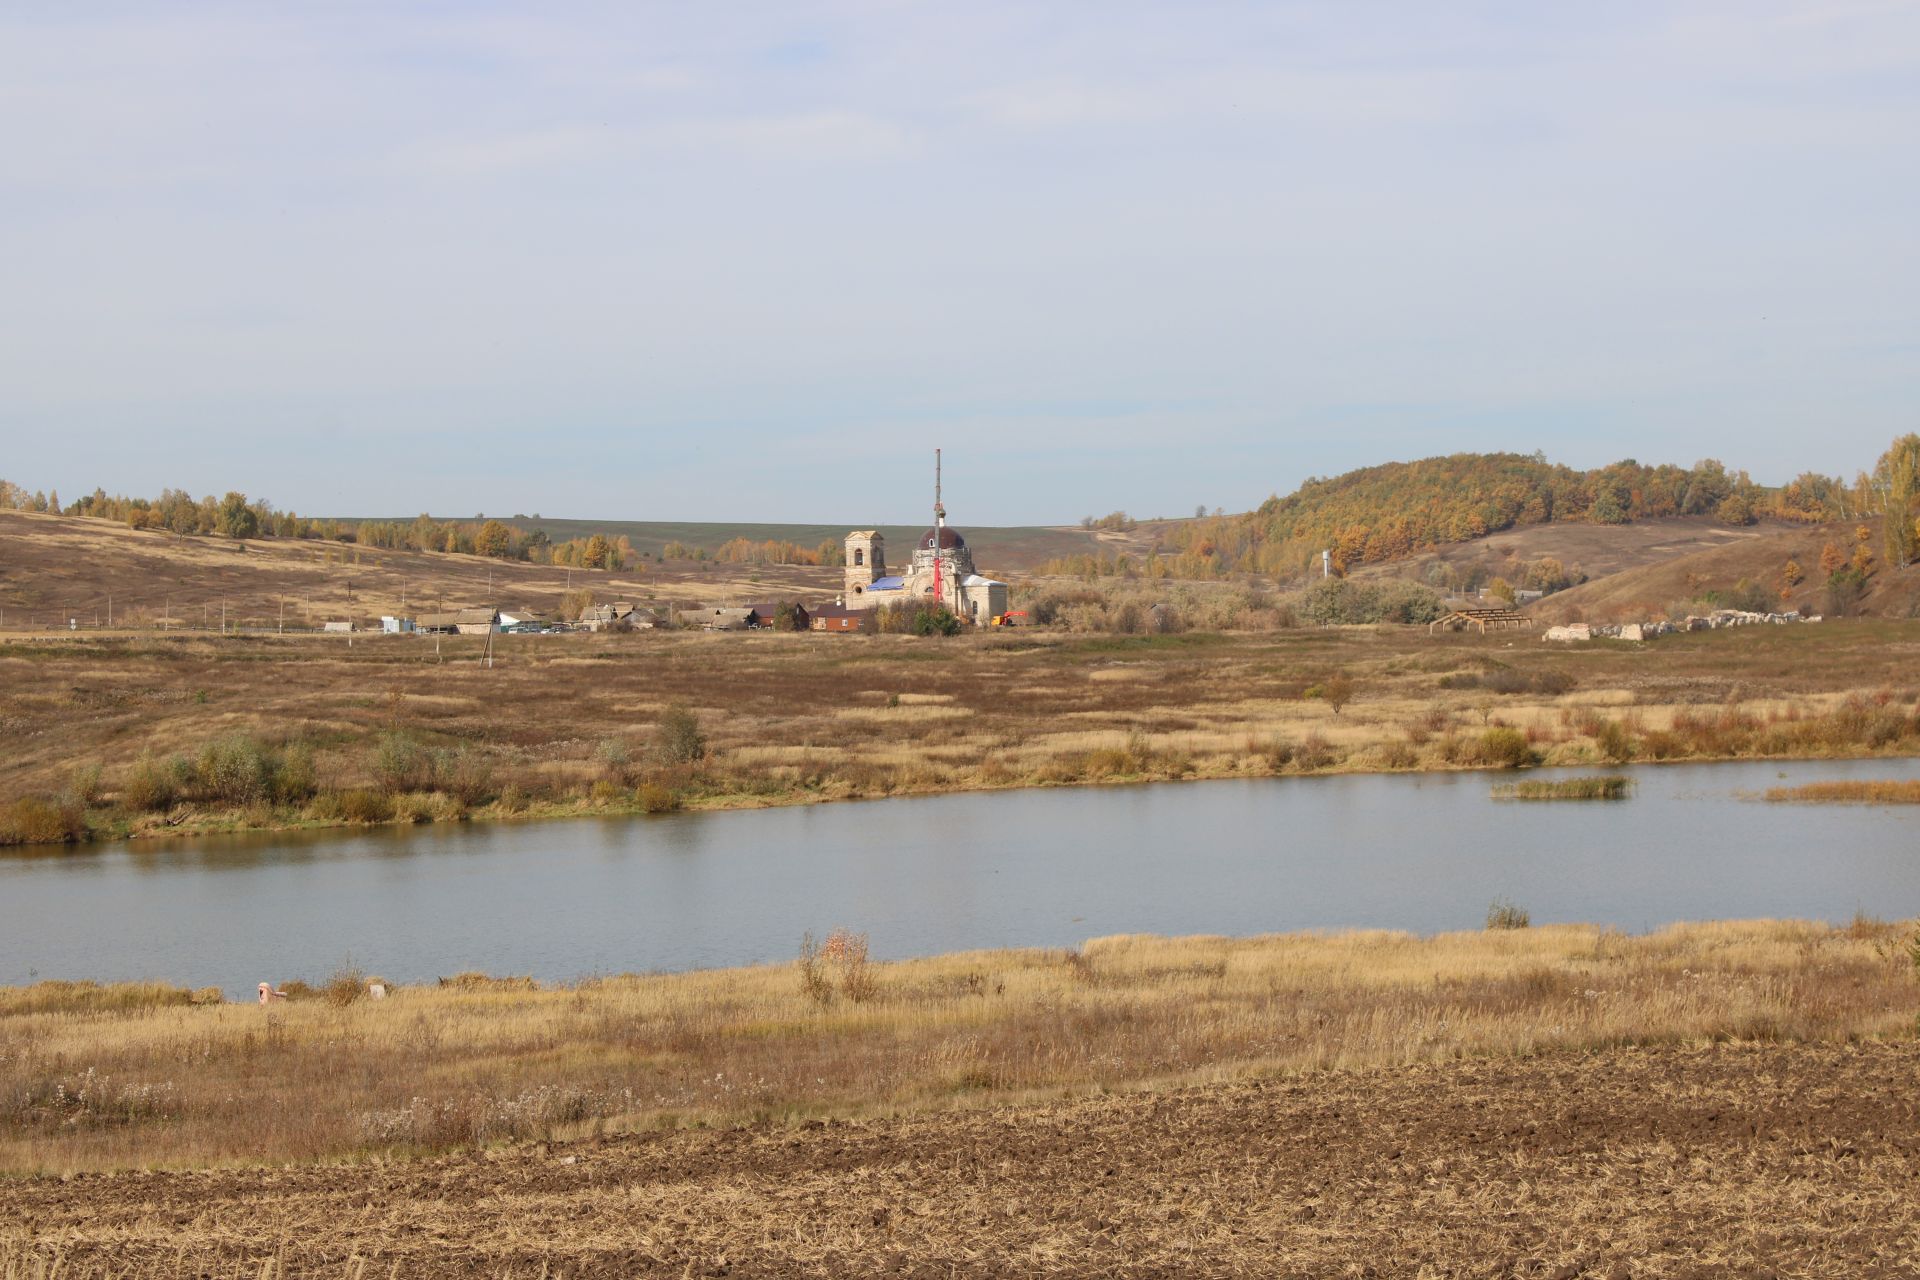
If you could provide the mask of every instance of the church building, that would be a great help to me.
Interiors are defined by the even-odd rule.
[[[1008,589],[1006,583],[981,576],[976,570],[970,550],[959,531],[946,525],[936,478],[935,525],[920,538],[909,563],[899,574],[888,573],[884,538],[876,529],[848,533],[845,544],[845,573],[843,603],[849,609],[869,610],[897,603],[941,603],[965,622],[985,626],[1008,611]]]

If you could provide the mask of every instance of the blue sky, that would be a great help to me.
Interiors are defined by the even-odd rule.
[[[1461,449],[1541,450],[1573,465],[1718,457],[1773,482],[1808,468],[1851,473],[1920,421],[1920,4],[1861,0],[1596,5],[1371,3],[827,4],[0,3],[0,476],[74,492],[242,489],[305,512],[531,512],[628,519],[912,520],[924,506],[930,448],[943,445],[957,524],[1060,522],[1121,507],[1143,516],[1246,507],[1313,474]]]

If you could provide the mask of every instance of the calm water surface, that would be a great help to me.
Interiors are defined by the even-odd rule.
[[[1494,803],[1489,775],[1358,776],[985,793],[731,813],[329,834],[164,841],[0,859],[0,985],[45,978],[162,979],[244,993],[260,980],[318,979],[347,960],[401,982],[472,969],[561,980],[599,973],[734,965],[791,958],[802,934],[844,924],[867,932],[883,958],[997,946],[1064,946],[1116,932],[1244,934],[1371,925],[1428,932],[1477,927],[1495,895],[1526,905],[1535,921],[1593,921],[1636,931],[1682,919],[1781,916],[1845,919],[1858,909],[1887,917],[1920,915],[1920,808],[1766,805],[1747,797],[1772,785],[1837,777],[1920,777],[1920,761],[1643,766],[1627,803]]]

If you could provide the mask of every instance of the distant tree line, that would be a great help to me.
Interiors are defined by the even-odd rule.
[[[0,479],[0,508],[116,521],[134,529],[150,529],[186,536],[214,536],[234,539],[277,538],[337,541],[375,548],[462,553],[507,560],[590,569],[626,570],[640,559],[626,536],[591,535],[553,543],[543,531],[530,531],[500,521],[478,518],[472,521],[438,520],[423,514],[411,522],[315,520],[275,509],[271,503],[236,492],[196,499],[183,490],[165,489],[157,499],[110,496],[100,489],[63,507],[56,492],[33,491]]]
[[[423,514],[411,522],[363,521],[354,529],[354,540],[364,546],[393,549],[463,553],[505,560],[588,569],[627,570],[641,559],[625,535],[610,537],[597,533],[555,543],[543,530],[529,530],[494,519],[470,521],[438,520]]]

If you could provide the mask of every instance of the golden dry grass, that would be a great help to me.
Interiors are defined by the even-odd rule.
[[[1849,928],[1765,921],[1680,926],[1641,937],[1574,925],[1423,937],[1381,932],[1251,938],[1102,937],[1075,951],[982,952],[878,965],[849,974],[828,964],[812,990],[796,965],[596,980],[556,989],[473,978],[340,1005],[317,997],[274,1005],[190,1005],[184,993],[143,1000],[27,987],[0,998],[0,1169],[49,1171],[262,1162],[440,1150],[635,1129],[941,1110],[1115,1088],[1156,1087],[1485,1056],[1524,1057],[1552,1050],[1739,1040],[1841,1041],[1912,1036],[1915,988],[1905,929],[1863,922]]]
[[[1767,789],[1766,800],[1776,802],[1899,804],[1920,804],[1920,780],[1838,780]]]

